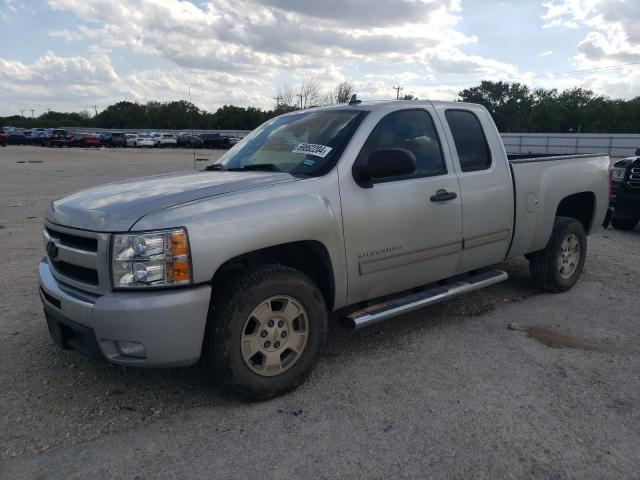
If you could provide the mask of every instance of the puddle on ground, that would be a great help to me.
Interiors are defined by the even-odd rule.
[[[536,340],[551,348],[571,348],[589,351],[600,351],[603,349],[595,342],[588,339],[565,334],[558,332],[549,326],[532,326],[524,328],[524,330],[527,334],[527,336]]]

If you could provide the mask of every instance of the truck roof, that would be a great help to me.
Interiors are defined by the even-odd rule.
[[[405,107],[417,107],[443,105],[455,108],[485,108],[478,104],[464,102],[433,100],[393,100],[363,101],[355,105],[343,104],[321,107],[313,107],[309,109],[314,111],[335,110],[349,109],[354,110],[358,110],[375,111],[379,110],[388,111],[396,109],[400,106]],[[285,115],[300,113],[302,110],[298,110]]]

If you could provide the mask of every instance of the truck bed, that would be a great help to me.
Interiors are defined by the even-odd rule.
[[[593,214],[585,226],[587,233],[593,228],[602,224],[608,204],[608,175],[609,159],[607,155],[587,154],[560,155],[556,154],[517,154],[508,156],[513,179],[515,204],[514,234],[509,254],[510,258],[543,249],[550,236],[557,210],[562,199],[574,195],[577,202],[583,202],[585,211],[593,210]]]

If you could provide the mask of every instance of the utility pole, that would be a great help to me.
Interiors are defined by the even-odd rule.
[[[34,109],[30,109],[30,110],[32,114],[32,119],[34,119],[34,114],[35,110]]]
[[[300,101],[300,107],[302,110],[303,106],[303,100],[304,94],[298,94],[295,96],[299,97]]]
[[[396,100],[399,100],[399,96],[400,92],[403,88],[403,87],[399,85],[398,87],[394,86],[393,89],[396,90]]]
[[[97,114],[97,107],[95,104],[93,107],[95,112],[95,116],[97,116],[98,112]]]
[[[280,103],[280,101],[284,98],[280,95],[279,95],[275,97],[271,97],[276,101],[276,107],[279,107]]]
[[[25,110],[24,109],[20,109],[21,113],[21,115],[24,119],[24,112]]]

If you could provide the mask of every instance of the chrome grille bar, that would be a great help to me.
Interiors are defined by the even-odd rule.
[[[45,228],[43,232],[48,261],[53,274],[59,281],[84,291],[96,294],[105,293],[111,289],[109,274],[108,257],[110,235],[106,233],[84,231],[61,226],[45,221]]]

